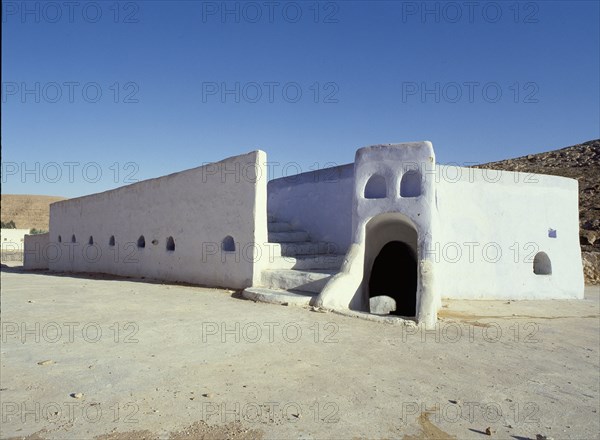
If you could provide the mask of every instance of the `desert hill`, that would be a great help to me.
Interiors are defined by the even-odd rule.
[[[1,221],[4,222],[14,221],[17,228],[24,229],[29,229],[34,228],[47,231],[49,228],[49,205],[52,203],[66,198],[57,196],[30,195],[1,194]]]

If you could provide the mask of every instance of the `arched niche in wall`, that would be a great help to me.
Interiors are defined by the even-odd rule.
[[[538,252],[535,256],[533,262],[533,270],[534,274],[539,275],[552,275],[552,268],[551,261],[548,255],[544,252]]]
[[[172,236],[169,236],[166,241],[166,250],[171,252],[175,251],[175,244],[174,240]]]
[[[387,187],[385,178],[382,176],[377,174],[373,174],[369,179],[365,187],[364,192],[364,199],[377,199],[386,198],[387,194]]]
[[[400,197],[407,198],[416,197],[420,196],[422,192],[421,183],[421,173],[416,170],[410,170],[405,173],[402,177],[400,187]]]
[[[227,236],[223,239],[222,244],[222,251],[227,252],[234,252],[236,248],[234,240],[232,236]]]

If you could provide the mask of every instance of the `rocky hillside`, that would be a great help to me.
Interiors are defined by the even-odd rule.
[[[579,183],[580,231],[580,239],[584,260],[584,268],[587,282],[600,283],[600,138],[585,143],[543,153],[526,156],[477,166],[479,168],[499,169],[509,171],[527,172],[561,176],[577,179]]]
[[[65,199],[64,197],[36,195],[25,195],[1,194],[1,221],[4,222],[14,221],[17,228],[24,229],[29,229],[34,228],[47,231],[49,228],[49,206],[51,203]]]

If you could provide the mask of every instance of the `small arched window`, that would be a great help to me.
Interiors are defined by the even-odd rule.
[[[534,274],[539,275],[551,275],[552,271],[551,260],[545,252],[538,252],[535,256],[533,262],[533,270]]]
[[[114,235],[112,235],[109,240],[109,246],[115,246],[115,239]]]
[[[74,233],[71,238],[71,242],[74,243],[76,243],[76,237]]]
[[[421,175],[419,171],[411,170],[406,172],[403,176],[401,180],[400,189],[400,196],[406,198],[417,197],[421,195]]]
[[[58,237],[58,242],[61,243],[62,242],[62,238],[60,234]]]
[[[88,245],[93,245],[94,243],[93,236],[90,236],[88,240]]]
[[[223,239],[222,244],[222,250],[225,252],[234,252],[235,250],[235,244],[234,240],[232,236],[227,236]]]
[[[140,248],[145,248],[145,239],[143,235],[142,235],[138,238],[137,243],[137,247]]]
[[[174,251],[175,249],[175,244],[174,240],[172,236],[170,236],[167,238],[166,245],[166,250],[169,251]]]
[[[369,199],[376,199],[385,198],[387,195],[387,189],[386,182],[384,177],[376,174],[370,177],[365,187],[364,194],[364,198]]]

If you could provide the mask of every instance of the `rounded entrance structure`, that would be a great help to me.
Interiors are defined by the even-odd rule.
[[[416,228],[409,218],[399,213],[387,213],[375,217],[366,224],[365,258],[363,282],[365,299],[363,304],[369,304],[372,297],[389,297],[395,301],[395,309],[389,313],[396,315],[413,318],[417,316],[418,300],[418,253],[417,248],[418,234]]]

